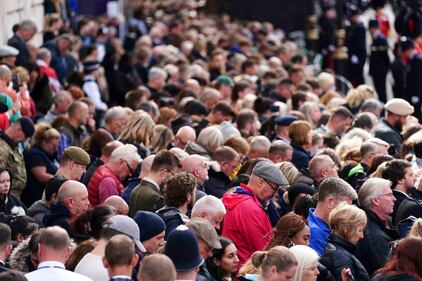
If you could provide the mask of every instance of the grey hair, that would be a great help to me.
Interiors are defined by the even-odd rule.
[[[10,69],[10,68],[5,65],[0,65],[0,80],[5,80],[7,77],[9,80],[12,75],[12,73]]]
[[[261,136],[257,136],[253,137],[250,143],[250,150],[253,151],[269,151],[270,147],[271,147],[271,143],[268,139],[267,137],[260,135]]]
[[[152,67],[149,72],[148,76],[149,80],[153,80],[162,77],[167,78],[167,73],[164,69],[157,67]]]
[[[203,147],[210,155],[212,155],[216,149],[222,145],[224,141],[224,138],[220,130],[217,126],[209,126],[202,130],[199,134],[197,138],[197,143]]]
[[[122,116],[126,114],[126,112],[123,107],[119,106],[115,106],[110,108],[106,111],[104,118],[104,122],[106,123],[110,123],[113,120]]]
[[[111,155],[111,161],[116,162],[120,160],[123,160],[128,162],[135,161],[138,163],[141,162],[141,158],[138,153],[137,149],[134,145],[130,144],[126,144],[124,145],[119,147],[114,150]]]
[[[365,208],[367,209],[371,208],[372,204],[371,202],[374,198],[378,197],[383,194],[382,190],[379,187],[383,185],[387,185],[389,187],[391,186],[391,182],[388,180],[381,178],[371,178],[365,181],[365,182],[359,190],[358,197],[358,201],[361,208]]]
[[[206,195],[198,200],[194,205],[191,212],[192,216],[193,217],[197,217],[203,212],[210,214],[214,214],[220,212],[226,213],[226,209],[224,205],[221,200],[214,196],[210,195]]]
[[[33,21],[29,20],[24,20],[20,23],[19,24],[19,29],[27,30],[31,30],[36,31],[37,29],[36,25]]]
[[[51,51],[49,49],[45,48],[40,48],[37,53],[37,59],[40,59],[44,61],[48,59],[46,58],[51,58]]]

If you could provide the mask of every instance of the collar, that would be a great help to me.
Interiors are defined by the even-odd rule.
[[[124,275],[116,275],[110,278],[112,279],[110,280],[115,279],[125,279],[132,280],[131,277]]]
[[[17,143],[10,138],[4,131],[0,130],[0,138],[4,140],[11,148],[15,149],[17,147],[18,143]]]
[[[160,190],[159,185],[153,180],[147,177],[145,177],[141,179],[144,180],[152,184],[156,187],[159,192]]]
[[[337,244],[341,246],[347,250],[352,253],[354,253],[356,249],[356,246],[351,243],[343,238],[337,235],[332,233],[328,241],[328,243]]]
[[[60,268],[65,269],[65,267],[63,263],[56,261],[44,261],[39,264],[37,268],[39,269],[44,268]]]

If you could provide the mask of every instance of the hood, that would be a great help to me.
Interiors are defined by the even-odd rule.
[[[43,220],[44,225],[48,226],[53,225],[56,220],[65,218],[66,219],[70,219],[71,215],[69,211],[65,206],[58,202],[55,202],[51,207],[44,217]]]
[[[9,263],[10,267],[21,272],[25,273],[33,271],[35,269],[31,262],[31,255],[30,250],[28,247],[29,242],[30,238],[27,238],[27,239],[18,244],[19,245],[15,248],[13,250],[9,256]]]
[[[228,192],[223,195],[222,201],[226,209],[232,209],[240,203],[251,199],[251,197],[253,201],[253,194],[245,190],[240,187],[236,187],[236,188],[233,193],[229,192]]]
[[[41,200],[39,200],[37,201],[31,205],[31,206],[27,211],[27,215],[31,217],[32,217],[40,213],[46,213],[49,209],[49,207]]]

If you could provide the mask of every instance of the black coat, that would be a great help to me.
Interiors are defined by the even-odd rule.
[[[292,160],[291,161],[296,167],[296,168],[300,170],[304,168],[308,168],[309,162],[311,159],[311,155],[300,145],[293,141],[291,141],[291,145],[293,148]]]
[[[394,156],[398,155],[402,145],[403,139],[399,132],[394,128],[383,118],[382,118],[379,123],[375,126],[373,130],[374,136],[383,140],[390,144],[390,148],[394,150]]]
[[[369,210],[365,210],[368,220],[367,226],[364,231],[364,238],[359,242],[357,247],[356,256],[360,261],[366,269],[369,275],[371,275],[377,270],[385,265],[388,260],[390,253],[390,243],[398,238],[396,232],[386,227],[385,223],[379,218],[376,214]]]
[[[363,266],[361,262],[355,257],[354,253],[356,249],[356,246],[347,241],[340,237],[334,234],[331,234],[328,241],[325,249],[320,261],[333,275],[336,280],[341,281],[341,273],[344,268],[350,268],[352,274],[355,280],[364,281],[369,281],[369,276],[366,270]]]
[[[399,209],[400,206],[404,200],[408,198],[404,193],[394,190],[393,189],[393,194],[396,200],[394,203],[394,207],[392,215],[392,222],[394,226],[397,225],[398,221],[396,221],[397,213]]]
[[[405,273],[399,274],[391,274],[381,273],[379,274],[378,274],[371,279],[371,281],[418,281],[415,278]]]
[[[224,194],[225,192],[226,194],[229,185],[231,181],[224,173],[220,171],[218,172],[216,171],[212,168],[210,168],[208,172],[209,179],[208,180],[204,182],[204,190],[208,195],[212,195],[218,198],[222,198]]]
[[[29,52],[26,46],[26,43],[19,37],[15,34],[8,40],[7,44],[17,49],[18,49],[19,53],[16,58],[16,66],[22,66],[26,64],[31,61],[31,57]]]
[[[406,67],[405,92],[408,98],[407,100],[415,107],[415,111],[414,116],[418,118],[422,118],[421,109],[420,109],[422,102],[421,98],[422,90],[422,55],[415,52],[411,57]]]
[[[371,76],[378,75],[385,75],[388,73],[390,66],[390,62],[388,54],[388,50],[389,48],[388,43],[385,37],[381,32],[377,32],[374,36],[373,41],[371,45],[371,52],[369,64],[369,73]]]

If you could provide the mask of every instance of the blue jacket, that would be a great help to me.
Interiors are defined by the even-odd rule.
[[[292,158],[291,162],[295,165],[297,169],[308,168],[309,162],[311,158],[311,156],[303,147],[292,140],[291,143],[292,148],[293,146],[293,151]]]
[[[326,246],[331,231],[327,223],[320,218],[314,214],[315,208],[311,208],[307,219],[310,230],[310,235],[309,246],[317,252],[319,256],[321,256]]]

